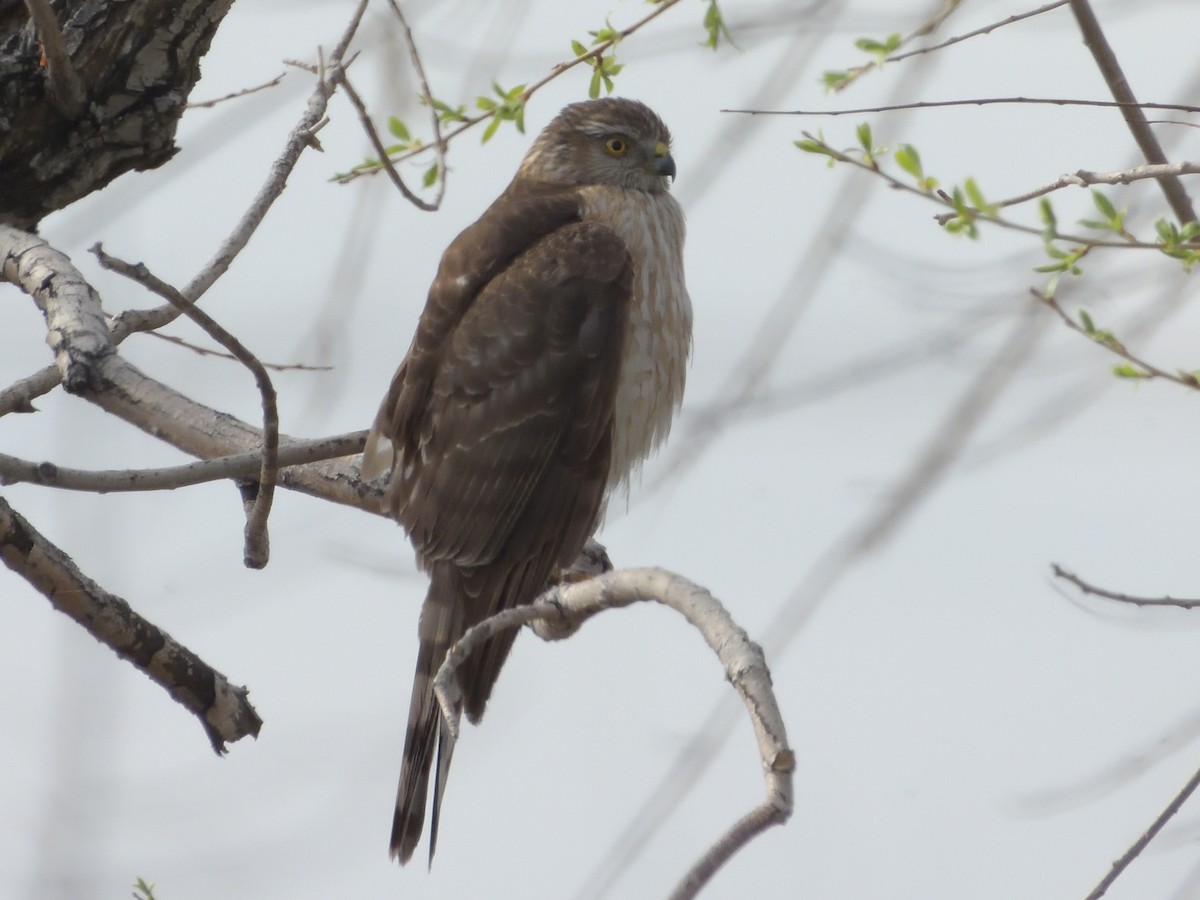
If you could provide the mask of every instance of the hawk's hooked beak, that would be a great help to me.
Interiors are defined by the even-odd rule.
[[[658,175],[668,177],[673,181],[676,175],[676,165],[667,145],[661,141],[656,143],[654,150],[654,160],[652,164],[653,171]]]

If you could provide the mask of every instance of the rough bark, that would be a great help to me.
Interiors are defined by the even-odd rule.
[[[189,94],[200,75],[200,61],[233,0],[51,0],[69,57],[85,93],[82,113],[72,117],[50,95],[50,77],[43,59],[40,37],[23,4],[0,1],[0,222],[33,231],[43,217],[101,188],[126,171],[154,169],[175,155],[174,133]]]

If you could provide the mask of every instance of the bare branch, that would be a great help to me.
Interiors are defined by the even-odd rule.
[[[255,379],[260,394],[263,412],[263,431],[261,468],[249,501],[245,534],[244,563],[251,568],[263,568],[269,560],[269,538],[266,527],[273,499],[278,470],[277,459],[279,441],[277,395],[269,375],[262,363],[232,334],[170,285],[155,276],[141,263],[134,265],[106,254],[98,242],[91,249],[102,267],[121,274],[167,300],[178,308],[250,370]]]
[[[85,470],[62,467],[50,462],[34,462],[0,453],[0,485],[30,483],[67,490],[102,493],[170,490],[219,480],[255,478],[261,470],[262,456],[260,449],[172,467],[129,470]],[[319,461],[355,455],[362,452],[366,431],[359,431],[326,438],[285,442],[279,449],[278,464],[281,469]]]
[[[226,752],[226,743],[257,735],[263,723],[247,699],[247,689],[230,684],[225,677],[156,626],[141,618],[124,600],[108,592],[82,574],[69,557],[37,531],[0,496],[0,559],[50,600],[54,607],[82,625],[90,634],[140,670],[166,690],[172,698],[197,716],[217,754]]]
[[[1051,568],[1054,575],[1073,584],[1085,594],[1096,596],[1141,607],[1173,607],[1188,609],[1200,607],[1200,599],[1183,599],[1166,596],[1155,598],[1141,597],[1112,591],[1100,588],[1085,581],[1078,576],[1064,569],[1057,564],[1052,564]]]
[[[48,366],[38,372],[19,380],[0,392],[0,417],[12,413],[29,413],[36,412],[33,400],[50,392],[61,383],[61,377],[56,366]]]
[[[279,85],[286,75],[286,71],[268,81],[258,85],[242,89],[211,100],[196,102],[189,102],[185,105],[184,109],[203,109],[212,108],[221,103],[249,95]]]
[[[1126,185],[1143,179],[1200,174],[1200,163],[1179,162],[1157,165],[1146,164],[1129,169],[1103,173],[1080,169],[1063,175],[1053,182],[1023,193],[995,203],[995,207],[1004,208],[1016,205],[1035,199],[1066,187],[1076,186],[1083,187],[1100,184],[1113,185]],[[947,213],[936,217],[942,224],[955,214]]]
[[[55,352],[55,359],[62,384],[69,393],[81,393],[94,384],[94,367],[97,360],[113,351],[98,295],[64,254],[52,248],[40,237],[0,224],[0,277],[18,286],[35,301],[47,322],[47,342]]]
[[[1127,125],[1148,163],[1160,165],[1166,164],[1168,160],[1130,86],[1124,75],[1118,60],[1097,20],[1088,0],[1070,0],[1070,6],[1077,21],[1085,43],[1091,52],[1115,100],[1122,104],[1121,109]],[[1157,180],[1180,224],[1196,221],[1196,214],[1186,191],[1178,177],[1167,175]]]
[[[223,275],[260,225],[270,207],[282,192],[302,152],[315,145],[315,132],[321,127],[330,98],[344,74],[342,60],[364,14],[368,0],[359,0],[358,4],[308,102],[305,113],[289,135],[283,151],[272,165],[268,178],[241,219],[210,261],[179,293],[194,304]]]
[[[25,4],[36,27],[42,44],[48,78],[48,97],[57,109],[68,118],[76,118],[83,112],[86,98],[81,82],[69,55],[54,11],[47,0],[25,0]]]
[[[724,113],[779,116],[838,116],[893,112],[899,111],[974,106],[1009,105],[1013,104],[1092,107],[1103,108],[1129,108],[1168,110],[1190,112],[1200,112],[1200,107],[1192,105],[1133,101],[1116,101],[1057,98],[1042,98],[1016,96],[1008,97],[936,101],[922,101],[867,107],[830,110],[773,110],[726,108],[719,110]]]
[[[1067,4],[1071,0],[1057,0],[1032,10],[1010,16],[1004,19],[966,33],[948,39],[940,43],[893,55],[887,57],[886,62],[896,62],[911,57],[937,51],[977,36],[986,35],[995,30],[1058,8]]]
[[[766,798],[725,833],[688,872],[672,894],[672,900],[693,899],[716,871],[755,836],[789,818],[793,808],[793,774],[796,757],[787,744],[786,730],[774,693],[763,653],[708,591],[680,576],[658,568],[614,571],[582,582],[556,586],[530,604],[505,610],[473,627],[450,649],[434,680],[434,689],[451,734],[457,737],[462,704],[457,677],[457,668],[493,634],[529,623],[544,640],[557,640],[573,634],[586,620],[605,609],[620,608],[642,601],[656,601],[678,612],[703,634],[748,710],[757,740],[766,781]]]
[[[1110,870],[1087,896],[1084,900],[1097,900],[1103,896],[1116,880],[1143,851],[1161,830],[1176,814],[1200,785],[1200,770],[1197,770],[1149,827],[1112,866]]]
[[[147,331],[147,336],[172,344],[200,356],[237,362],[237,357],[230,353],[216,350],[201,346],[174,335],[166,334],[155,331]],[[270,371],[279,372],[297,371],[304,372],[323,372],[332,371],[334,367],[326,365],[313,365],[301,363],[280,363],[262,362],[263,367]]]

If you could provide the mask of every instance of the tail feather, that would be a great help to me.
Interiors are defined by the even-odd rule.
[[[432,567],[430,588],[421,611],[419,627],[419,647],[412,691],[389,853],[403,865],[410,860],[423,832],[429,777],[436,743],[439,759],[434,798],[434,815],[431,827],[430,860],[436,843],[437,816],[453,751],[453,739],[443,721],[433,691],[433,680],[449,649],[465,630],[458,573],[451,564],[436,564]]]
[[[436,745],[438,759],[433,790],[430,832],[430,862],[435,850],[445,788],[455,741],[442,717],[432,689],[433,679],[451,647],[471,626],[517,602],[528,602],[544,587],[554,560],[537,559],[508,564],[503,559],[496,565],[461,570],[449,562],[435,562],[429,568],[431,583],[420,617],[418,651],[391,842],[391,856],[405,865],[412,857],[423,830],[429,782]],[[472,723],[479,721],[501,668],[517,635],[511,630],[495,635],[463,662],[458,672],[465,714]]]

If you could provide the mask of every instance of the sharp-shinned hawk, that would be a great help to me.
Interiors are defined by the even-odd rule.
[[[667,128],[654,112],[635,100],[609,98],[570,104],[537,137],[507,189],[446,249],[406,357],[396,373],[368,437],[362,474],[369,479],[390,471],[385,508],[404,527],[431,582],[419,619],[419,645],[391,843],[391,855],[407,863],[420,839],[435,743],[439,748],[431,818],[430,859],[436,846],[438,815],[454,745],[432,693],[432,679],[450,647],[471,626],[501,610],[531,601],[574,561],[600,521],[609,492],[627,487],[631,474],[665,437],[682,399],[693,317],[683,272],[684,218],[667,185],[676,172]],[[515,635],[508,632],[492,638],[458,670],[467,718],[478,722]]]

